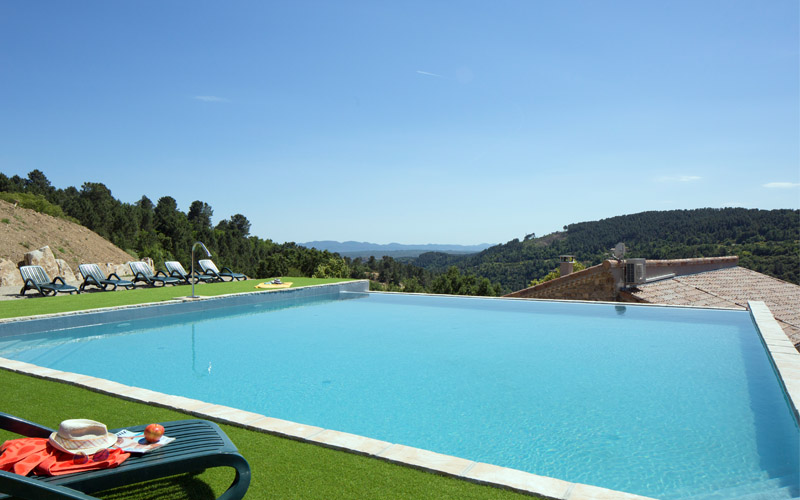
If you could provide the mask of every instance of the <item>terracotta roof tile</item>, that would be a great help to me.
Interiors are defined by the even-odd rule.
[[[795,343],[800,342],[800,286],[790,283],[741,267],[731,267],[722,269],[680,276],[665,280],[639,286],[630,292],[638,298],[651,303],[721,307],[746,307],[749,300],[763,301]]]

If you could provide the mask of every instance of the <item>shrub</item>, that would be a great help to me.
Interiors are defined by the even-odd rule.
[[[22,193],[0,192],[0,199],[12,203],[18,203],[21,207],[33,210],[40,213],[67,220],[75,223],[79,223],[75,218],[68,216],[64,213],[60,206],[51,203],[44,198],[44,196],[27,193]]]

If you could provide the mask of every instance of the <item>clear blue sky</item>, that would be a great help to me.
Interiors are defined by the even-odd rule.
[[[328,239],[412,243],[500,243],[533,232],[540,236],[572,223],[649,210],[709,207],[800,208],[800,111],[798,5],[797,0],[640,2],[554,1],[249,1],[5,1],[0,2],[0,173],[23,175],[40,168],[57,188],[102,181],[123,202],[172,195],[184,211],[198,198],[212,206],[215,222],[241,212],[252,222],[252,233],[278,242]]]

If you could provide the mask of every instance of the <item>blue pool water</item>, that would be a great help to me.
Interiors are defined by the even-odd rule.
[[[747,312],[593,304],[581,304],[343,292],[338,299],[305,299],[287,307],[262,305],[65,330],[40,334],[0,338],[0,356],[243,409],[291,421],[338,430],[568,480],[665,499],[695,498],[727,498],[761,490],[782,499],[800,495],[798,481],[800,432]]]

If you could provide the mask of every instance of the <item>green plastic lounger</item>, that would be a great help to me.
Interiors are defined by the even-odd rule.
[[[84,277],[84,282],[79,286],[80,291],[84,291],[87,286],[95,286],[105,291],[111,286],[111,290],[115,290],[117,286],[121,286],[130,289],[135,287],[134,283],[130,281],[121,279],[116,273],[112,273],[106,277],[102,272],[100,268],[97,264],[83,264],[79,265],[79,273]]]
[[[199,274],[196,271],[194,275],[187,273],[180,262],[176,261],[165,261],[164,264],[167,272],[171,276],[179,279],[187,284],[196,283],[200,281],[205,282],[210,282],[215,281],[214,276]]]
[[[176,285],[181,284],[181,280],[177,278],[168,276],[165,272],[160,270],[155,275],[147,263],[140,261],[132,261],[128,263],[134,275],[133,283],[143,282],[150,286],[157,286],[159,283],[162,287],[168,284]]]
[[[71,285],[66,284],[63,278],[59,276],[51,281],[49,277],[42,267],[37,265],[32,265],[28,266],[20,266],[19,271],[24,282],[24,285],[19,294],[24,296],[27,290],[37,290],[42,296],[55,295],[58,293],[80,293],[79,289]]]
[[[218,269],[212,260],[208,259],[198,260],[203,274],[212,276],[217,281],[225,281],[225,278],[230,278],[230,281],[237,280],[246,280],[247,276],[243,274],[234,272],[227,267],[223,267],[222,272]]]
[[[0,499],[16,498],[33,499],[96,499],[92,493],[184,473],[197,473],[213,467],[232,467],[236,473],[232,484],[218,499],[223,500],[235,500],[243,498],[249,486],[251,473],[248,463],[223,431],[214,423],[203,420],[184,420],[163,423],[166,435],[176,438],[174,442],[144,454],[132,454],[125,462],[114,468],[82,472],[57,476],[21,476],[10,472],[0,471]],[[27,437],[48,438],[53,430],[26,420],[0,412],[0,428]],[[135,432],[142,431],[145,425],[126,428]]]

